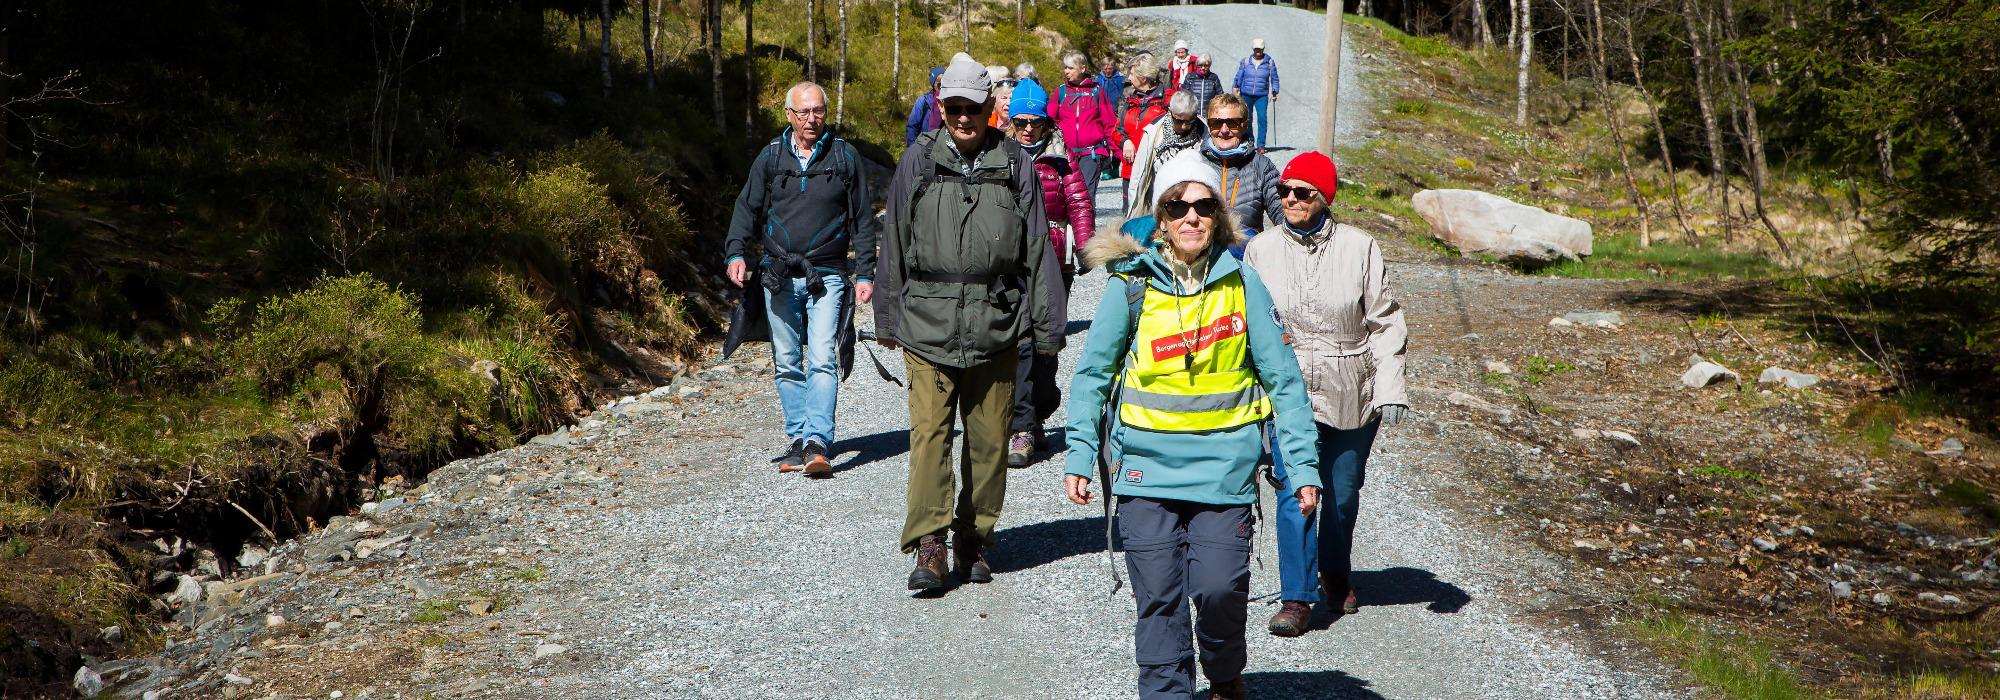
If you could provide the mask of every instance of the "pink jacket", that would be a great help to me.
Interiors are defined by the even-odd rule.
[[[1044,196],[1051,245],[1063,269],[1071,270],[1074,263],[1073,252],[1081,250],[1095,231],[1094,201],[1090,187],[1085,184],[1068,154],[1060,134],[1052,134],[1050,143],[1034,162]]]
[[[1112,100],[1093,78],[1086,76],[1081,83],[1060,85],[1051,97],[1050,111],[1073,157],[1112,155],[1114,146],[1108,142],[1117,124]]]

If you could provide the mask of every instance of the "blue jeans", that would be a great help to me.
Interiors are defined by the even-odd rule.
[[[1379,421],[1372,421],[1359,429],[1343,430],[1318,422],[1319,475],[1324,485],[1319,508],[1311,519],[1299,513],[1295,491],[1287,482],[1280,451],[1271,453],[1279,484],[1274,525],[1277,542],[1281,587],[1280,600],[1313,603],[1322,599],[1318,578],[1321,572],[1343,577],[1351,573],[1352,542],[1358,510],[1358,494],[1365,480],[1366,461],[1379,428]]]
[[[809,291],[807,278],[786,279],[778,291],[766,291],[767,318],[771,334],[777,385],[788,439],[818,440],[822,446],[831,447],[839,387],[837,338],[846,284],[843,274],[823,273],[821,277],[826,293],[814,299]]]
[[[1242,94],[1241,96],[1251,109],[1254,115],[1254,139],[1257,147],[1261,149],[1267,145],[1267,112],[1270,99],[1269,95],[1260,95]]]

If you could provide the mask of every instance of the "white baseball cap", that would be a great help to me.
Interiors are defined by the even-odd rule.
[[[1260,38],[1254,38],[1251,44],[1253,49],[1265,49],[1265,44],[1264,39]]]

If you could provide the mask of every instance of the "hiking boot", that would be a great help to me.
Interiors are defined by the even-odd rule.
[[[1249,696],[1244,681],[1239,678],[1228,682],[1211,682],[1210,700],[1248,700]]]
[[[978,541],[975,536],[961,536],[957,539],[960,544],[955,548],[954,574],[969,582],[983,584],[992,582],[992,569],[986,557],[986,547]]]
[[[778,461],[779,473],[787,473],[800,471],[804,469],[804,440],[795,438],[787,451]]]
[[[1322,573],[1321,578],[1323,593],[1323,598],[1331,608],[1334,601],[1340,601],[1340,613],[1345,614],[1354,614],[1359,612],[1358,597],[1347,576],[1339,576]]]
[[[1309,629],[1312,616],[1312,606],[1306,602],[1286,600],[1282,602],[1280,610],[1272,616],[1268,624],[1269,634],[1282,637],[1296,637],[1304,633]]]
[[[908,579],[908,589],[913,590],[926,591],[944,588],[946,584],[944,577],[946,572],[945,538],[941,535],[927,535],[920,538],[916,554],[916,564]]]
[[[1023,431],[1013,434],[1009,441],[1007,457],[1008,466],[1012,468],[1022,468],[1028,466],[1034,452],[1035,440],[1032,433]]]
[[[805,441],[801,454],[804,472],[807,477],[827,477],[832,475],[833,471],[827,456],[827,448],[816,440]]]

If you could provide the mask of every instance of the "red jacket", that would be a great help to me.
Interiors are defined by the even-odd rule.
[[[1135,92],[1122,106],[1119,129],[1120,154],[1136,148],[1145,128],[1167,112],[1165,94],[1158,85],[1153,90],[1146,92]],[[1121,156],[1120,176],[1127,179],[1131,177],[1132,157]]]
[[[1086,76],[1080,83],[1060,85],[1050,96],[1049,112],[1075,156],[1112,155],[1117,146],[1110,138],[1117,126],[1112,97],[1108,97],[1092,77]]]
[[[1051,134],[1051,142],[1034,162],[1044,196],[1050,243],[1063,270],[1071,270],[1075,260],[1071,253],[1081,250],[1095,231],[1094,197],[1090,187],[1083,182],[1077,168],[1069,156],[1059,134]],[[1071,244],[1065,246],[1065,235]]]

